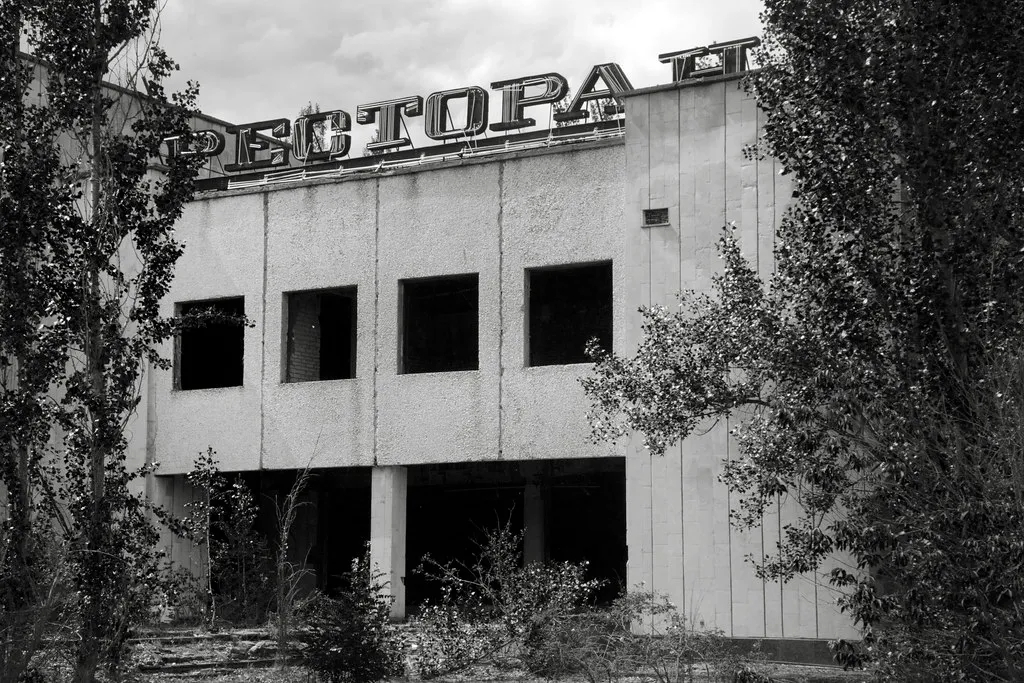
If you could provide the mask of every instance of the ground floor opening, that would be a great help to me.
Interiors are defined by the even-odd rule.
[[[611,599],[625,582],[626,555],[625,488],[623,460],[603,459],[473,463],[409,467],[406,563],[406,598],[411,607],[437,596],[438,588],[416,571],[426,553],[439,562],[470,562],[486,532],[508,523],[514,531],[524,533],[524,561],[589,561],[590,576],[605,581],[599,598]]]
[[[316,588],[329,593],[338,588],[353,559],[370,549],[371,557],[390,583],[395,600],[394,616],[401,617],[438,594],[438,587],[417,571],[426,554],[438,562],[471,562],[486,532],[506,523],[523,536],[523,562],[554,561],[589,562],[589,576],[604,581],[597,598],[606,602],[616,595],[626,583],[626,512],[624,459],[598,458],[461,463],[366,468],[321,468],[314,471],[302,496],[289,538],[289,561],[307,569],[301,585],[304,592]],[[240,478],[250,490],[259,509],[255,527],[271,549],[277,545],[278,512],[297,477],[296,470],[226,473],[228,479]],[[179,508],[197,496],[180,477],[160,477],[156,495],[169,509]],[[202,558],[178,540],[171,553],[179,564],[190,563],[193,573],[201,573]]]

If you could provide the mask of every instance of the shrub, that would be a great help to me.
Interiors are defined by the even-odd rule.
[[[381,593],[387,584],[381,581],[383,574],[371,569],[368,551],[364,556],[353,561],[352,568],[345,576],[345,588],[333,598],[319,593],[305,604],[301,612],[307,627],[302,637],[305,666],[328,683],[370,683],[403,673],[402,646],[396,630],[389,622],[390,609],[393,599]]]
[[[414,666],[422,678],[431,679],[451,672],[458,671],[490,657],[501,651],[508,641],[502,628],[493,620],[480,618],[456,604],[442,602],[441,604],[428,604],[423,607],[415,621],[415,625],[418,632],[418,646]]]
[[[207,563],[203,578],[207,595],[203,609],[208,625],[212,627],[219,620],[238,625],[258,623],[265,619],[274,600],[275,590],[274,564],[267,540],[257,528],[259,508],[250,489],[238,475],[230,479],[220,472],[212,448],[197,458],[193,470],[187,475],[190,483],[204,495],[201,499],[185,505],[191,515],[186,525],[190,535],[196,542],[207,547]]]
[[[663,683],[725,680],[734,683],[768,683],[771,679],[759,670],[760,648],[746,654],[739,652],[722,632],[686,620],[664,596],[643,590],[625,593],[606,608],[593,608],[587,601],[600,582],[585,579],[586,564],[556,563],[522,565],[521,546],[522,536],[507,525],[485,532],[476,557],[468,565],[456,563],[440,564],[428,557],[417,571],[441,583],[441,601],[424,606],[416,621],[420,648],[414,665],[422,677],[430,678],[460,670],[489,658],[494,664],[509,658],[535,675],[549,679],[580,674],[592,683],[638,677]]]
[[[420,648],[415,666],[421,675],[427,678],[462,669],[487,657],[511,658],[528,667],[533,659],[530,654],[550,622],[560,620],[580,609],[600,585],[599,581],[586,579],[587,563],[540,563],[522,564],[522,533],[516,533],[508,523],[485,533],[471,564],[453,563],[441,564],[427,556],[417,571],[441,584],[442,598],[438,604],[426,603],[416,622],[420,633]]]
[[[153,622],[187,626],[198,626],[205,623],[207,593],[202,581],[186,568],[169,564],[164,573],[163,588],[152,597],[150,614]]]
[[[581,673],[590,683],[618,681],[640,675],[646,680],[652,679],[660,683],[674,683],[678,681],[730,681],[734,683],[768,683],[771,679],[759,670],[760,651],[758,647],[748,654],[740,653],[720,630],[695,626],[679,613],[665,596],[645,591],[634,591],[623,595],[607,608],[593,609],[548,622],[528,651],[530,671],[548,678]]]

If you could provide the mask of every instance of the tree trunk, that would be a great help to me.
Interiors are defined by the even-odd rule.
[[[102,122],[104,117],[102,91],[105,63],[97,58],[93,78],[91,129],[88,148],[90,189],[89,222],[96,234],[96,251],[86,259],[85,290],[84,348],[86,361],[86,371],[95,408],[89,408],[91,433],[90,464],[91,491],[90,512],[84,533],[81,564],[84,571],[82,596],[86,601],[83,606],[79,648],[74,683],[93,683],[99,664],[107,615],[103,585],[109,577],[103,576],[105,531],[108,523],[105,504],[106,420],[104,401],[105,387],[100,275],[102,241],[99,237],[104,229],[105,216],[100,205],[102,199]],[[97,57],[95,37],[102,26],[102,1],[93,0],[93,56]]]
[[[90,310],[87,329],[86,352],[87,371],[93,396],[99,399],[100,409],[90,415],[92,424],[92,446],[90,455],[91,499],[89,503],[91,509],[84,535],[84,552],[81,563],[85,573],[83,595],[88,601],[83,607],[78,660],[75,678],[75,683],[93,683],[100,660],[100,652],[109,614],[104,601],[103,583],[110,577],[104,576],[105,532],[108,522],[104,498],[106,453],[103,442],[106,428],[102,405],[105,384],[103,370],[102,333],[98,313]],[[100,296],[98,271],[94,265],[89,275],[88,300],[96,305]],[[96,213],[94,204],[93,215],[95,220]]]

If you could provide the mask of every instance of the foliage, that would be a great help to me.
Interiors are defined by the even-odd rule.
[[[439,604],[425,604],[413,622],[417,633],[415,667],[423,679],[430,679],[450,673],[459,671],[498,654],[507,644],[505,634],[498,624],[456,604],[443,602]]]
[[[763,660],[758,647],[744,656],[721,631],[690,624],[664,596],[641,590],[623,594],[607,608],[593,609],[566,615],[545,625],[545,634],[531,654],[531,670],[548,678],[571,674],[580,674],[592,683],[617,681],[639,677],[665,683],[724,680],[751,683],[767,683],[771,680],[763,671]]]
[[[67,566],[62,548],[44,528],[36,527],[31,536],[34,564],[19,570],[8,565],[0,566],[0,575],[10,584],[17,577],[45,592],[19,605],[6,602],[0,612],[0,634],[3,650],[0,654],[0,680],[16,680],[20,677],[29,677],[40,673],[39,661],[46,649],[47,641],[68,636],[67,632],[60,628],[60,616],[74,609],[74,597],[69,590],[70,578],[66,576]],[[6,545],[11,542],[8,529],[3,529],[0,544]],[[6,562],[10,562],[14,553],[4,552],[0,556]]]
[[[367,145],[381,141],[380,140],[380,128],[378,127],[373,130],[370,138],[364,146],[362,154],[363,157],[376,156],[380,156],[386,153],[389,150],[385,149],[377,148],[372,149]]]
[[[289,644],[293,618],[302,589],[301,582],[310,572],[306,569],[304,559],[300,564],[288,560],[291,532],[300,508],[307,503],[300,500],[307,487],[312,475],[309,464],[298,472],[296,478],[283,501],[274,500],[275,514],[277,525],[277,546],[275,550],[276,590],[276,613],[274,619],[278,644],[278,656],[283,657]]]
[[[155,596],[151,609],[152,622],[175,625],[192,626],[207,624],[208,600],[208,583],[195,576],[190,570],[179,566],[167,567],[167,573],[163,591]]]
[[[620,102],[614,98],[609,97],[588,101],[585,106],[588,116],[580,120],[554,121],[554,126],[558,128],[587,123],[596,123],[616,119],[618,115],[606,112],[606,107],[616,107]],[[553,104],[552,114],[564,113],[569,107],[572,101],[572,96],[567,94],[562,100]]]
[[[511,522],[485,532],[471,564],[452,562],[442,564],[426,556],[417,571],[440,583],[442,594],[439,604],[425,604],[416,622],[421,638],[416,666],[425,678],[461,669],[488,656],[505,653],[529,662],[529,650],[536,645],[545,625],[579,609],[599,586],[599,581],[585,579],[587,563],[530,563],[523,566],[522,555],[523,533],[512,531]]]
[[[174,240],[173,225],[192,193],[197,160],[186,157],[159,159],[164,136],[179,134],[187,139],[197,88],[168,97],[160,83],[177,67],[155,43],[156,0],[73,0],[69,2],[6,0],[0,6],[0,216],[0,414],[0,479],[11,497],[0,561],[4,571],[0,591],[4,618],[36,609],[44,624],[53,617],[49,577],[64,576],[74,604],[59,615],[76,634],[75,680],[91,681],[101,661],[117,670],[130,629],[148,614],[150,592],[159,583],[157,537],[147,506],[129,485],[140,474],[126,467],[126,426],[138,403],[144,365],[169,367],[155,349],[173,333],[175,324],[159,315],[159,301],[167,290],[182,246]],[[2,662],[4,677],[16,679],[30,652]],[[38,533],[57,535],[57,556],[41,550]],[[105,86],[105,78],[130,90],[145,89],[148,95],[131,96]],[[17,51],[26,44],[37,63]],[[53,570],[35,571],[52,560]]]
[[[313,152],[321,152],[330,150],[330,140],[327,136],[327,127],[326,122],[321,120],[314,123],[312,127],[313,134],[311,138],[307,143],[311,145],[308,151]],[[301,107],[298,113],[298,117],[302,117],[320,114],[321,110],[319,102],[307,101],[307,104]],[[295,144],[294,137],[288,141]]]
[[[182,532],[207,549],[207,560],[203,579],[207,596],[204,610],[205,620],[211,628],[219,619],[232,624],[254,624],[271,616],[278,643],[278,654],[286,653],[296,609],[302,590],[302,581],[309,573],[303,564],[289,561],[290,536],[300,508],[305,504],[301,499],[312,475],[309,467],[301,470],[283,500],[272,499],[277,532],[274,548],[257,528],[259,508],[251,491],[239,474],[231,480],[219,471],[213,448],[197,458],[193,470],[186,475],[191,485],[203,495],[200,499],[185,505],[189,512]]]
[[[734,521],[752,526],[783,495],[799,501],[803,516],[787,526],[778,553],[759,567],[763,576],[785,578],[820,566],[835,549],[853,554],[858,571],[834,570],[833,581],[847,592],[841,604],[864,629],[864,648],[841,642],[836,652],[847,665],[882,656],[880,674],[901,680],[1020,680],[1024,675],[1021,565],[1024,560],[1019,446],[1024,309],[1023,166],[1019,163],[1024,95],[1019,2],[767,0],[762,69],[749,79],[763,113],[763,139],[753,154],[772,154],[794,179],[794,201],[776,230],[775,273],[764,283],[742,256],[740,241],[729,231],[719,243],[724,267],[709,294],[685,294],[680,311],[645,310],[645,338],[632,359],[593,350],[599,365],[585,386],[595,402],[595,432],[600,438],[638,429],[654,454],[714,419],[729,417],[741,456],[727,463],[723,480],[743,499]]]
[[[255,528],[259,509],[249,488],[238,475],[230,480],[220,472],[215,458],[216,452],[212,448],[198,457],[192,471],[186,476],[191,485],[204,496],[198,501],[187,504],[192,538],[208,550],[204,578],[206,597],[203,620],[211,627],[220,619],[232,624],[254,624],[265,618],[273,599],[275,582],[272,559],[267,539]]]
[[[402,646],[396,629],[390,623],[390,610],[393,599],[384,593],[387,584],[381,580],[384,574],[371,568],[369,550],[362,557],[354,559],[351,570],[344,575],[344,588],[333,598],[319,593],[301,609],[307,629],[302,633],[303,653],[306,667],[330,683],[371,683],[402,674],[403,670]]]

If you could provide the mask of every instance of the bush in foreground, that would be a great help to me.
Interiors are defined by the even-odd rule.
[[[416,622],[420,637],[420,651],[415,666],[425,679],[460,670],[485,659],[517,663],[529,667],[529,651],[539,632],[552,620],[560,620],[583,607],[601,582],[586,579],[586,563],[532,563],[523,565],[522,545],[523,533],[514,531],[508,523],[485,532],[474,558],[468,564],[456,563],[440,564],[427,556],[418,571],[441,585],[441,601],[424,605]]]
[[[346,588],[335,597],[318,594],[302,609],[307,629],[302,636],[304,665],[322,680],[331,683],[372,683],[403,673],[402,645],[395,629],[390,623],[390,610],[393,599],[383,593],[386,583],[381,580],[383,574],[372,569],[368,554],[353,561],[352,569],[345,576]]]
[[[425,606],[416,622],[420,649],[414,666],[423,678],[433,678],[483,662],[519,666],[535,676],[550,679],[581,675],[592,683],[621,681],[638,677],[665,683],[724,680],[742,683],[766,683],[772,679],[762,672],[760,650],[742,654],[722,632],[687,621],[663,595],[641,590],[625,593],[607,607],[593,607],[589,599],[600,583],[586,578],[586,563],[522,563],[522,536],[507,525],[486,532],[474,559],[466,564],[440,564],[427,558],[420,571],[441,583],[442,600]]]
[[[548,623],[538,632],[526,651],[528,668],[536,674],[550,679],[572,674],[582,676],[592,683],[621,681],[638,677],[663,683],[690,681],[727,681],[743,683],[769,683],[772,679],[763,672],[763,658],[758,647],[746,654],[738,650],[720,630],[705,628],[704,624],[694,624],[681,615],[665,596],[647,591],[636,590],[622,595],[606,608],[588,609]]]

